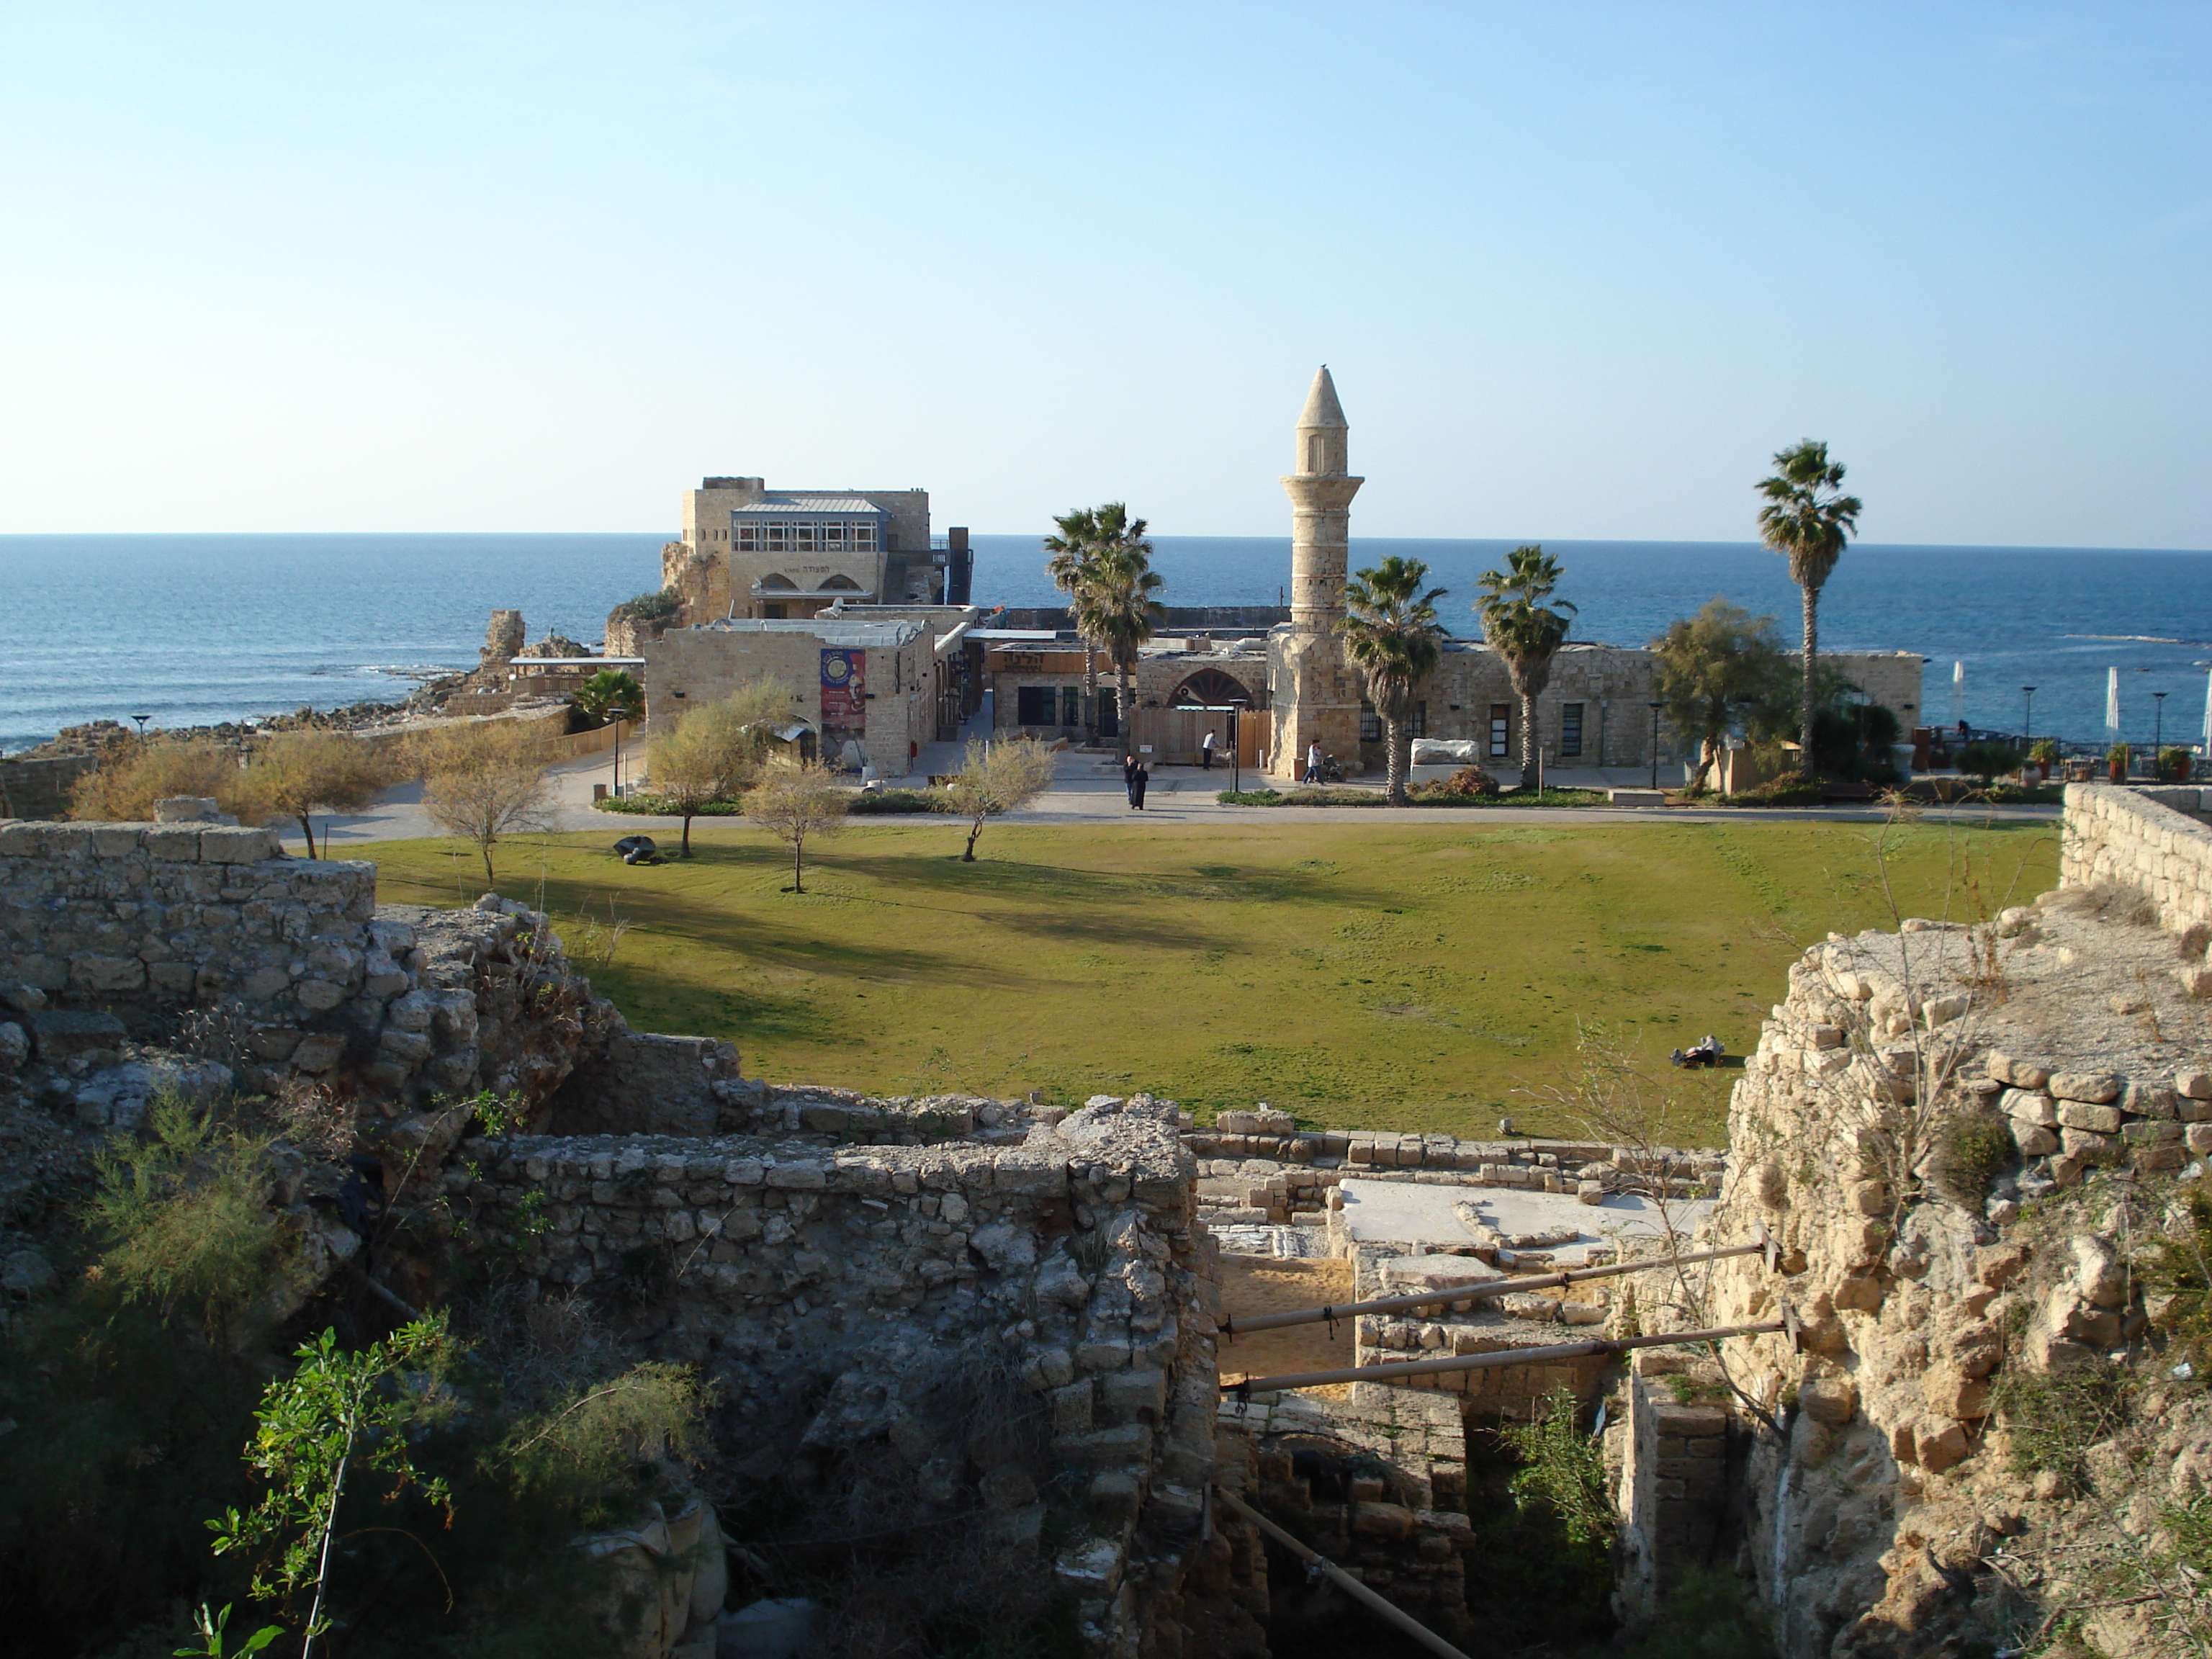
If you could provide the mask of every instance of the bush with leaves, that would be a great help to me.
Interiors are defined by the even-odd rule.
[[[299,729],[271,734],[252,754],[244,774],[244,793],[251,817],[266,823],[297,823],[302,832],[310,859],[317,855],[312,815],[318,811],[350,811],[369,805],[392,780],[393,766],[377,749],[344,732]]]
[[[1978,778],[1984,787],[1988,787],[1996,775],[2015,772],[2021,764],[2021,751],[2011,744],[1993,740],[1966,744],[1958,751],[1957,764],[1961,772]]]
[[[252,808],[252,796],[234,752],[222,744],[204,738],[156,738],[112,744],[95,769],[79,778],[70,792],[70,812],[76,819],[114,822],[151,822],[157,800],[176,797],[213,798],[222,812],[234,814]]]
[[[804,893],[804,851],[808,842],[842,832],[849,807],[850,795],[832,772],[817,764],[770,767],[760,784],[744,797],[746,816],[783,842],[791,849],[793,863],[793,893]]]
[[[1528,1425],[1504,1425],[1499,1432],[1521,1456],[1522,1465],[1511,1478],[1510,1486],[1518,1503],[1547,1510],[1575,1547],[1602,1548],[1611,1539],[1617,1521],[1607,1495],[1603,1455],[1595,1439],[1580,1429],[1581,1407],[1572,1390],[1562,1386],[1547,1394],[1537,1415]]]
[[[975,862],[974,848],[988,817],[1024,807],[1050,787],[1056,766],[1051,747],[1037,740],[1025,738],[989,744],[970,739],[962,770],[948,780],[942,791],[942,810],[967,820],[969,826],[962,861]]]

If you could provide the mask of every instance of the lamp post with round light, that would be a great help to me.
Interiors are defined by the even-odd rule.
[[[2024,703],[2022,742],[2023,747],[2027,746],[2032,738],[2032,698],[2036,689],[2035,685],[2028,684],[2022,687]]]
[[[1651,735],[1650,788],[1656,792],[1659,787],[1659,731],[1660,714],[1665,704],[1660,701],[1651,701],[1648,703],[1652,715]]]
[[[2154,769],[2158,763],[2157,758],[2162,744],[2162,710],[2163,702],[2169,693],[2163,690],[2151,692],[2154,703],[2154,734],[2153,750]]]
[[[629,712],[627,708],[617,707],[608,710],[614,722],[615,731],[613,750],[613,775],[612,793],[618,801],[622,797],[621,766],[622,744],[622,726]]]
[[[145,734],[146,725],[152,716],[149,714],[134,714],[129,717],[137,723],[139,738],[143,739]]]

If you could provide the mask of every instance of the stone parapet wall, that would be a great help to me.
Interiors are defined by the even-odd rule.
[[[363,863],[284,859],[274,830],[175,823],[143,824],[10,821],[0,825],[0,976],[63,998],[137,1000],[177,1007],[234,995],[261,1003],[282,1016],[327,1014],[362,990],[369,970],[368,930],[374,907],[374,866]],[[381,973],[395,975],[395,964],[380,950]]]
[[[100,764],[100,756],[88,754],[41,757],[26,759],[0,758],[0,818],[33,820],[58,820],[66,815],[70,791],[78,780]]]
[[[2212,821],[2206,815],[2206,791],[2184,787],[2138,789],[2098,784],[2071,784],[2065,790],[2062,880],[2067,887],[2084,888],[2107,883],[2139,890],[2156,906],[2161,923],[2175,933],[2212,926]]]

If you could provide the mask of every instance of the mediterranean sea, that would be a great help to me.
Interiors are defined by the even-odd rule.
[[[657,584],[662,534],[24,535],[0,538],[0,753],[21,750],[73,724],[147,714],[151,730],[405,697],[418,676],[474,666],[491,608],[520,608],[532,641],[551,631],[597,643],[609,608]],[[2161,722],[2154,693],[2166,691],[2161,734],[2168,742],[2203,741],[2212,649],[2212,552],[1853,545],[1822,592],[1821,642],[1826,648],[1914,650],[1928,659],[1922,720],[2020,732],[2030,684],[2033,734],[2102,743],[2108,670],[2119,670],[2121,736],[2147,744]],[[1753,544],[1560,541],[1545,543],[1565,568],[1561,596],[1578,605],[1575,638],[1639,644],[1717,594],[1774,618],[1785,645],[1798,640],[1798,599],[1783,560]],[[1154,558],[1170,605],[1274,605],[1287,580],[1287,538],[1158,537]],[[1515,544],[1505,541],[1354,538],[1354,567],[1395,552],[1425,560],[1454,632],[1474,635],[1474,579]],[[1036,536],[977,535],[974,592],[986,606],[1056,605]]]

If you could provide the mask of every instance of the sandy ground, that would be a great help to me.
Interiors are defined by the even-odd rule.
[[[1282,1260],[1252,1256],[1224,1256],[1223,1295],[1225,1312],[1231,1320],[1350,1301],[1353,1294],[1352,1262],[1343,1259]],[[1343,1318],[1332,1327],[1324,1322],[1236,1337],[1222,1344],[1219,1358],[1222,1381],[1349,1367],[1354,1364],[1353,1322]]]

